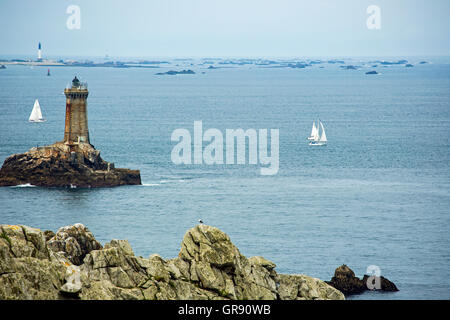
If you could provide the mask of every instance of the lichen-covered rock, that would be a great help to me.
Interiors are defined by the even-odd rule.
[[[145,299],[142,290],[151,286],[147,282],[151,280],[147,270],[150,266],[149,260],[135,256],[127,240],[113,240],[106,244],[104,249],[94,250],[87,254],[81,267],[81,278],[83,285],[80,295],[80,299]]]
[[[345,300],[343,293],[327,284],[321,280],[304,275],[291,275],[279,274],[276,281],[279,283],[278,292],[281,300]]]
[[[45,238],[40,230],[24,226],[8,225],[2,225],[1,228],[0,233],[2,237],[9,245],[11,253],[14,257],[31,257],[44,259],[49,257],[49,253],[46,247],[45,242]]]
[[[97,241],[90,230],[80,223],[60,228],[54,236],[48,240],[48,247],[55,252],[63,252],[72,263],[76,265],[81,265],[85,256],[93,250],[97,250],[102,248],[101,244]]]
[[[255,256],[248,259],[251,264],[254,265],[259,265],[263,267],[269,271],[273,271],[276,266],[276,264],[271,261],[259,256]]]
[[[63,283],[64,279],[65,269],[62,265],[46,260],[42,260],[30,257],[15,258],[15,263],[14,270],[0,275],[0,299],[42,300],[55,299],[59,299],[59,288]]]
[[[179,257],[188,261],[202,261],[220,267],[236,267],[241,255],[235,246],[231,242],[228,236],[217,228],[204,225],[198,225],[198,226],[189,230],[184,236]]]
[[[262,263],[256,258],[250,260],[243,256],[231,241],[227,235],[218,229],[213,227],[201,224],[189,230],[184,236],[179,257],[189,264],[189,279],[194,282],[198,283],[200,287],[217,292],[221,296],[232,299],[277,299],[275,279],[276,273],[273,271],[274,263]]]
[[[45,232],[44,230],[44,236],[46,241],[50,240],[51,238],[55,236],[55,233],[54,232],[50,230],[46,230]]]
[[[31,299],[35,300],[46,299],[59,299],[59,289],[63,284],[67,266],[64,262],[47,249],[44,233],[38,229],[31,228],[26,226],[6,225],[0,225],[0,299]]]
[[[81,279],[80,266],[71,265],[66,269],[66,273],[65,277],[66,283],[61,286],[60,290],[62,293],[71,294],[77,294],[81,291],[82,287]]]
[[[218,229],[210,226],[200,225],[187,231],[182,243],[179,257],[167,261],[155,253],[146,259],[135,255],[127,240],[113,240],[102,247],[87,228],[80,224],[61,228],[46,242],[50,233],[23,226],[0,225],[0,299],[52,299],[127,300],[136,299],[163,300],[182,299],[186,300],[223,299],[340,299],[344,296],[322,281],[301,275],[277,275],[274,263],[262,257],[253,257],[248,259],[240,253],[227,235]]]

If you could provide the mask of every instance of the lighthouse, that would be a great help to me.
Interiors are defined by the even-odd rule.
[[[38,61],[42,61],[42,53],[41,48],[41,44],[39,41],[38,48]]]
[[[87,100],[88,94],[87,83],[80,82],[78,78],[75,76],[70,87],[66,88],[64,91],[66,98],[66,113],[65,122],[64,143],[70,145],[85,143],[90,144],[89,137],[87,110]]]
[[[124,185],[142,185],[139,170],[133,170],[122,168],[115,168],[114,163],[103,160],[100,155],[100,151],[90,144],[87,117],[87,101],[88,93],[87,84],[79,81],[76,76],[70,85],[65,88],[64,93],[66,97],[66,110],[64,140],[50,145],[33,147],[28,152],[21,154],[15,154],[7,158],[0,170],[0,186],[11,186],[29,184],[37,186],[56,187],[108,187]]]

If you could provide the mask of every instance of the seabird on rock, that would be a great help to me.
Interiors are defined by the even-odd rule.
[[[201,224],[203,224],[203,221],[200,219],[197,221]]]

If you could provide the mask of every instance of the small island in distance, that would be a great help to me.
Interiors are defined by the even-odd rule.
[[[166,72],[161,72],[155,74],[157,75],[170,75],[187,74],[195,74],[195,72],[194,71],[189,69],[190,70],[186,70],[178,71],[170,70]]]

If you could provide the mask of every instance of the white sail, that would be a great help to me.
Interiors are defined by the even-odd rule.
[[[324,126],[323,125],[321,121],[320,124],[322,130],[322,134],[319,141],[322,142],[327,142],[327,138],[325,132]]]
[[[42,122],[46,120],[43,118],[41,109],[39,103],[39,102],[36,98],[33,109],[30,115],[29,120],[31,122]]]
[[[316,122],[313,122],[311,134],[311,137],[314,137],[316,135],[317,129],[315,123]]]
[[[314,121],[313,124],[311,134],[309,138],[307,139],[317,141],[319,140],[319,133],[318,126],[317,128]]]

